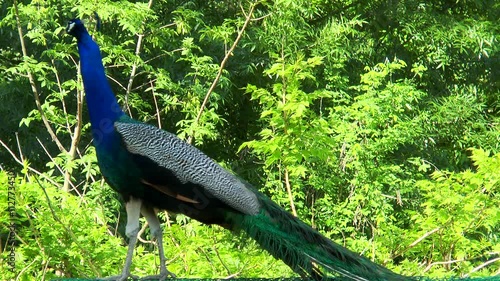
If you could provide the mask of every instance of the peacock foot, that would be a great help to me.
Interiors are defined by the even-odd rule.
[[[112,276],[107,277],[98,279],[96,280],[111,281],[126,281],[130,278],[132,278],[133,280],[137,280],[141,279],[137,276],[129,273],[130,274],[123,274]]]
[[[153,275],[147,276],[140,278],[141,281],[146,280],[152,280],[165,281],[167,277],[177,278],[176,277],[176,275],[169,271],[165,269],[166,270],[161,270],[161,273],[157,275]]]

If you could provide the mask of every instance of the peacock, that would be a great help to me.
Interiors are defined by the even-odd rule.
[[[107,79],[99,47],[92,39],[81,20],[74,19],[69,21],[66,29],[68,33],[76,38],[80,60],[81,71],[90,120],[93,140],[100,170],[107,183],[123,198],[127,215],[126,235],[129,239],[127,256],[121,274],[106,279],[111,280],[125,280],[131,277],[130,267],[139,229],[139,220],[141,213],[146,219],[159,248],[160,274],[145,278],[164,280],[175,275],[167,270],[162,241],[162,230],[155,209],[184,214],[205,224],[215,224],[237,233],[243,231],[276,258],[281,260],[304,279],[325,280],[333,278],[337,280],[392,281],[413,279],[395,273],[333,242],[280,207],[245,181],[226,170],[199,150],[183,141],[173,134],[131,118],[122,111]]]

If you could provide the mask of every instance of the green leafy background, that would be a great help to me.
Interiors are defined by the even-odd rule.
[[[58,277],[90,277],[111,275],[120,272],[126,252],[124,233],[125,213],[117,195],[105,184],[97,166],[78,68],[76,42],[63,31],[68,20],[79,16],[101,47],[109,80],[127,114],[170,131],[191,142],[228,169],[246,179],[285,208],[333,240],[397,272],[407,275],[423,275],[436,278],[447,277],[491,276],[500,274],[500,21],[499,1],[417,1],[283,0],[254,2],[173,0],[142,2],[112,1],[0,1],[0,277],[7,280],[48,280]],[[182,277],[289,277],[296,276],[281,262],[276,260],[243,236],[236,236],[216,226],[205,226],[184,216],[160,212],[169,270]],[[131,271],[139,276],[158,272],[158,259],[147,228],[141,233]],[[219,67],[241,31],[241,36],[223,69]],[[15,268],[9,267],[8,256],[15,248]],[[102,18],[101,29],[97,32],[94,11]],[[15,213],[10,213],[8,203],[15,201]],[[214,89],[209,91],[220,70],[220,78]],[[252,18],[243,31],[245,19]],[[211,91],[205,107],[201,105]]]

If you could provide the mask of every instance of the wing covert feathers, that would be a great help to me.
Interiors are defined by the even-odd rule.
[[[260,206],[256,196],[252,191],[245,187],[245,184],[196,148],[188,144],[173,134],[149,125],[140,123],[124,122],[115,122],[115,128],[122,138],[127,150],[131,153],[147,157],[159,165],[173,172],[176,177],[183,183],[189,182],[201,185],[213,196],[237,210],[245,214],[254,215],[259,212]]]

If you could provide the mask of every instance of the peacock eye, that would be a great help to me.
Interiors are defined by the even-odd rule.
[[[74,21],[70,21],[69,23],[68,21],[67,32],[69,32],[74,28],[75,24],[75,23]]]

